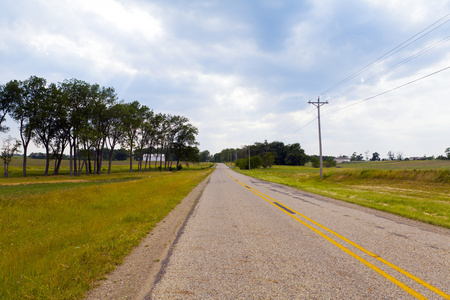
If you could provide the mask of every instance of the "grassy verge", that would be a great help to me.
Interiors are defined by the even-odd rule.
[[[0,213],[0,299],[74,299],[82,297],[86,290],[90,289],[96,280],[100,279],[117,265],[121,263],[123,259],[156,224],[166,215],[199,183],[210,173],[212,168],[199,168],[184,172],[163,172],[118,174],[113,175],[76,177],[73,181],[68,180],[68,176],[60,176],[53,178],[27,178],[29,184],[1,186]]]
[[[307,191],[360,205],[373,208],[439,226],[450,228],[450,168],[440,165],[438,169],[421,168],[421,164],[415,164],[415,169],[407,168],[403,169],[401,163],[394,166],[380,165],[386,169],[376,169],[371,163],[369,168],[364,168],[364,164],[346,166],[338,169],[324,169],[324,179],[319,178],[317,169],[305,167],[276,166],[267,169],[247,170],[235,170],[244,174],[265,180],[290,186]]]

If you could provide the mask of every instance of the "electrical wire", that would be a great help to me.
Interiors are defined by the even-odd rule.
[[[450,12],[443,17],[434,22],[427,27],[398,45],[364,67],[325,90],[321,93],[322,95],[338,88],[358,75],[391,57],[444,25],[450,21],[450,19],[443,22],[442,21],[449,17]],[[409,57],[389,68],[373,76],[361,83],[333,97],[334,98],[342,96],[367,83],[379,77],[408,62],[446,42],[450,39],[450,36],[449,36]],[[327,115],[383,95],[411,84],[444,71],[450,67],[448,67],[422,77],[373,96],[367,98],[330,112],[323,115]],[[283,138],[282,141],[286,140],[313,122],[318,117],[316,117],[299,128],[289,135]],[[299,117],[298,121],[290,122],[287,126],[283,126],[283,131],[294,126],[299,122],[300,118]],[[278,128],[290,118],[284,119],[281,124],[276,127]],[[305,117],[312,113],[315,109],[307,113]],[[277,130],[276,136],[280,134],[281,130]]]
[[[334,98],[341,97],[358,88],[363,85],[364,85],[397,68],[409,62],[423,54],[434,49],[444,43],[450,40],[450,36],[449,36],[445,38],[424,49],[423,49],[417,53],[414,54],[400,62],[381,72],[367,79],[363,82],[339,94],[332,96],[331,99]]]
[[[324,114],[322,114],[323,116],[328,115],[347,108],[361,103],[378,97],[399,89],[417,82],[432,76],[440,73],[449,69],[450,69],[450,66],[444,68],[426,75],[424,76],[408,82],[385,91],[381,93],[375,95],[342,107],[333,111],[328,112]]]
[[[432,27],[440,22],[449,16],[450,16],[450,13],[443,17],[433,23],[421,31],[400,44],[378,58],[359,70],[320,93],[325,94],[333,90],[347,82],[363,72],[368,69],[385,60],[395,54],[399,52],[420,39],[439,28],[444,25],[450,21],[450,19],[439,25],[434,28]],[[432,29],[426,32],[431,27]]]

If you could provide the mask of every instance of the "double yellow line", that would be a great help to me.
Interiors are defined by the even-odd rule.
[[[363,258],[342,245],[331,238],[319,230],[315,228],[298,217],[300,217],[306,220],[327,232],[335,236],[349,244],[368,255],[374,258],[388,266],[413,280],[446,299],[450,299],[450,295],[446,293],[406,271],[387,261],[379,256],[367,250],[339,234],[318,223],[306,216],[305,216],[257,190],[247,185],[225,172],[232,179],[253,193],[265,200],[290,216],[325,239],[356,259],[392,282],[410,294],[418,299],[426,299],[426,297],[420,294],[400,281]]]

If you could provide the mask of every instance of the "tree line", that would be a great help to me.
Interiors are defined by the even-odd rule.
[[[128,103],[119,101],[114,89],[76,79],[65,80],[59,83],[47,83],[46,79],[31,75],[29,79],[22,81],[12,80],[0,87],[0,132],[6,132],[10,129],[4,125],[7,115],[18,123],[20,140],[9,138],[2,150],[2,157],[5,164],[15,146],[21,146],[23,150],[23,176],[26,177],[27,151],[31,141],[45,149],[46,161],[44,175],[49,175],[50,160],[55,160],[53,175],[58,174],[64,153],[68,148],[70,164],[70,176],[79,176],[85,170],[86,174],[101,174],[105,148],[109,151],[108,175],[111,173],[111,164],[115,148],[118,144],[129,151],[131,173],[133,164],[133,152],[138,156],[138,170],[145,171],[150,165],[149,157],[153,154],[160,156],[159,169],[172,169],[173,158],[176,160],[176,168],[180,169],[180,161],[196,159],[199,153],[197,140],[198,130],[186,117],[167,114],[157,113],[136,101]]]
[[[271,167],[273,164],[278,165],[289,165],[304,166],[307,162],[314,161],[314,157],[308,156],[298,143],[290,144],[286,145],[282,142],[276,141],[268,143],[266,139],[263,143],[259,142],[256,142],[252,145],[243,146],[242,148],[228,148],[223,150],[219,153],[217,153],[212,157],[215,162],[235,162],[237,166],[243,169],[248,169],[248,156],[250,155],[250,168],[267,167]]]

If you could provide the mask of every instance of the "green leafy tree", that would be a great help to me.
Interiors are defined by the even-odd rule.
[[[323,160],[323,166],[327,168],[336,167],[336,161],[332,158],[327,158]]]
[[[35,126],[38,114],[38,103],[46,98],[46,80],[35,76],[32,76],[20,84],[21,91],[20,98],[14,99],[16,100],[16,104],[11,112],[12,118],[19,123],[19,130],[22,143],[24,157],[23,160],[23,177],[26,177],[27,155],[27,150],[30,143],[34,136]]]
[[[122,122],[124,136],[123,143],[124,147],[129,148],[130,166],[130,172],[132,172],[132,168],[133,150],[136,144],[138,137],[138,133],[140,126],[144,119],[144,114],[145,108],[143,109],[141,105],[138,101],[136,101],[124,105],[124,113],[122,116]]]
[[[67,100],[68,106],[68,120],[70,128],[70,137],[69,141],[70,151],[70,176],[76,175],[81,173],[81,165],[82,155],[79,155],[81,133],[89,134],[87,127],[88,127],[88,114],[90,109],[89,106],[91,91],[90,84],[78,79],[72,79],[70,80],[64,80],[60,85],[61,90]],[[85,142],[87,142],[87,137],[85,137]]]
[[[285,160],[285,164],[288,165],[293,165],[302,166],[307,162],[308,158],[303,149],[302,150],[299,143],[295,143],[287,146],[287,154]]]
[[[266,152],[268,153],[265,153],[262,159],[262,164],[263,168],[272,167],[272,166],[275,161],[275,156],[270,152]]]
[[[446,148],[445,152],[447,156],[447,159],[450,159],[450,147],[449,147],[447,148]]]
[[[317,168],[321,167],[320,166],[320,162],[319,158],[314,156],[314,157],[311,158],[312,167]]]
[[[175,146],[177,158],[177,168],[178,170],[180,159],[185,160],[191,158],[192,152],[192,148],[198,145],[198,143],[196,140],[196,135],[198,135],[198,129],[194,126],[188,123],[188,119],[186,117],[181,124],[177,133],[175,142]],[[197,158],[198,156],[198,150],[196,147],[197,151]]]
[[[20,146],[21,145],[19,140],[9,137],[3,141],[3,146],[1,150],[1,158],[3,162],[4,166],[4,178],[7,178],[11,172],[9,170],[9,165],[15,153],[17,153]]]
[[[379,153],[375,152],[372,154],[372,159],[371,157],[370,161],[380,161],[380,157]]]
[[[362,161],[363,159],[363,155],[361,154],[357,155],[357,154],[358,153],[354,152],[351,157],[350,160],[351,161]]]
[[[6,116],[13,111],[18,102],[21,98],[22,91],[20,81],[14,80],[9,82],[5,85],[0,85],[0,132],[5,132],[10,129],[2,124],[6,121]]]
[[[111,174],[112,162],[115,151],[115,146],[121,144],[123,137],[123,131],[122,116],[124,113],[125,105],[122,103],[117,103],[107,109],[108,117],[109,121],[106,134],[107,142],[110,148],[108,157],[109,159],[108,170],[108,174]],[[128,158],[127,155],[124,160]]]
[[[209,151],[207,150],[205,150],[199,153],[199,161],[202,162],[206,162],[211,161],[211,156]]]
[[[285,159],[287,154],[287,150],[284,144],[284,143],[276,141],[275,142],[269,143],[268,146],[269,150],[267,151],[273,153],[275,157],[275,164],[278,165],[284,165],[285,163]]]

